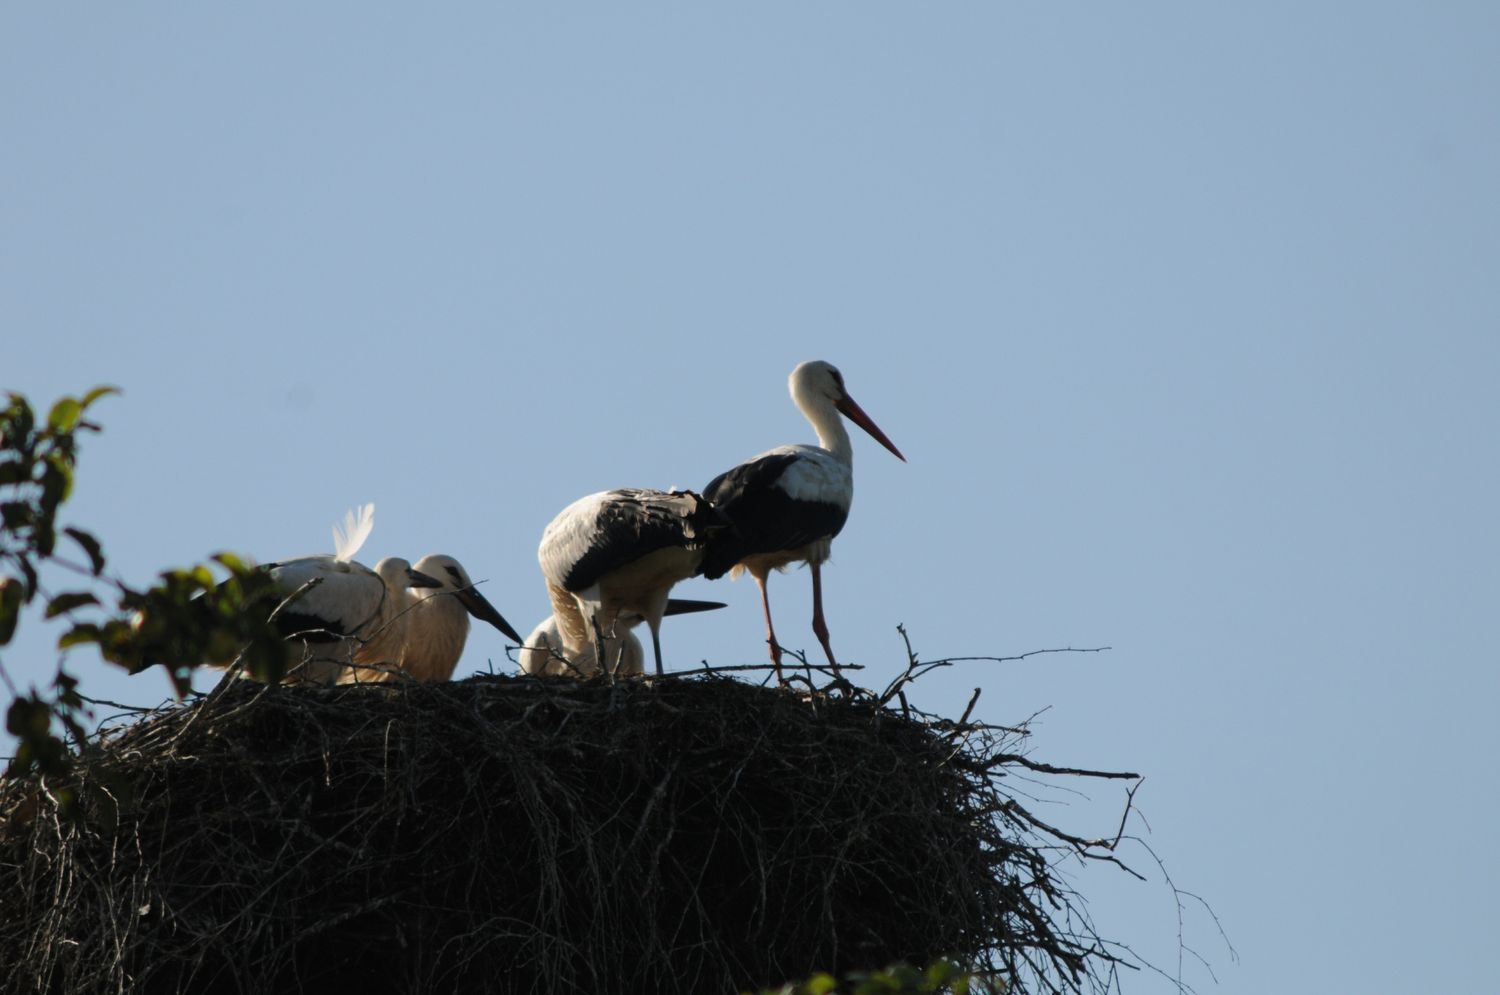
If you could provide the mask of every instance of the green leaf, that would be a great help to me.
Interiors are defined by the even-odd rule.
[[[51,712],[45,704],[33,697],[15,699],[7,711],[7,730],[22,740],[32,740],[46,736],[50,728]]]
[[[215,628],[207,633],[204,651],[204,660],[223,663],[231,662],[238,654],[238,642],[233,632]]]
[[[30,481],[30,472],[28,467],[20,461],[8,460],[0,463],[0,486],[9,485]]]
[[[94,594],[87,592],[64,592],[53,597],[49,602],[45,612],[45,617],[49,619],[85,606],[99,604],[98,598]]]
[[[99,626],[91,623],[82,623],[75,626],[59,638],[58,645],[59,649],[67,649],[73,646],[91,643],[96,643],[100,641],[101,633]]]
[[[30,454],[33,444],[34,416],[31,408],[24,396],[13,392],[9,394],[10,404],[3,414],[4,424],[4,442],[7,447]]]
[[[950,961],[940,959],[931,963],[927,968],[924,975],[926,985],[935,990],[938,986],[952,981],[960,975],[961,971],[958,965]]]
[[[105,396],[118,395],[122,392],[118,387],[107,385],[101,385],[91,389],[79,401],[81,408],[86,409],[97,400]]]
[[[19,531],[26,527],[34,519],[34,512],[29,503],[22,501],[0,503],[0,527],[13,531]]]
[[[25,577],[25,600],[29,603],[38,590],[39,582],[37,573],[29,558],[22,556],[18,562]]]
[[[800,990],[808,995],[826,995],[837,987],[837,980],[830,975],[823,972],[808,979],[800,986]]]
[[[54,404],[48,416],[48,424],[50,429],[59,434],[71,433],[76,427],[82,415],[83,408],[77,399],[70,397],[64,397]]]
[[[33,540],[37,553],[42,557],[49,557],[53,555],[56,538],[56,532],[51,517],[38,521],[33,528]]]
[[[43,489],[43,508],[53,508],[67,500],[71,493],[74,475],[72,466],[63,454],[51,451],[45,458],[46,464],[41,481]]]
[[[242,652],[247,672],[264,684],[277,684],[287,669],[289,650],[287,644],[272,630],[266,629],[255,638]]]
[[[0,581],[0,645],[8,644],[12,638],[18,624],[20,609],[25,599],[24,584],[19,580],[12,577],[2,577]]]
[[[69,527],[64,529],[64,533],[74,540],[83,550],[89,558],[94,576],[101,576],[106,562],[99,541],[89,533],[79,529]]]
[[[248,572],[251,568],[246,564],[244,560],[235,554],[227,551],[222,551],[211,556],[210,558],[235,574]]]

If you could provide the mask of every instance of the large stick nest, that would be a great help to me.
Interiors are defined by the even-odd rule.
[[[810,974],[951,956],[996,973],[1017,991],[1077,991],[1098,986],[1112,961],[1052,868],[1058,852],[1101,856],[1110,842],[1075,839],[1039,823],[1005,787],[1007,774],[1078,774],[1034,763],[1015,752],[1023,732],[917,714],[897,694],[790,692],[710,675],[690,679],[589,681],[486,675],[455,683],[305,689],[230,682],[205,699],[162,709],[104,735],[80,756],[75,784],[0,784],[0,991],[36,993],[499,992],[732,992]],[[69,822],[56,815],[59,788],[81,797],[83,818]]]

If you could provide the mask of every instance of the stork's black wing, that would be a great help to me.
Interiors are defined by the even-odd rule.
[[[722,521],[708,502],[695,492],[621,489],[608,492],[597,507],[592,527],[585,536],[585,541],[570,559],[563,585],[569,591],[585,590],[613,571],[660,549],[672,547],[695,549],[702,547],[712,533],[722,528]]]
[[[714,538],[699,572],[711,579],[717,579],[748,555],[800,548],[816,540],[836,536],[848,518],[848,508],[839,504],[793,497],[779,482],[788,469],[802,458],[797,452],[773,451],[740,464],[711,480],[703,494],[729,523],[729,527]]]

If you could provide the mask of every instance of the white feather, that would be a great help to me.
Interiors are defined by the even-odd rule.
[[[599,492],[581,498],[570,504],[545,527],[538,554],[544,577],[548,582],[565,588],[565,581],[572,568],[585,556],[596,540],[599,528],[598,520],[602,510],[611,498],[609,492]]]
[[[348,562],[359,551],[373,529],[374,503],[367,503],[346,513],[341,524],[337,523],[333,526],[333,534],[335,545],[335,559],[342,562]]]
[[[795,455],[797,459],[787,466],[774,484],[795,500],[837,505],[847,511],[851,505],[853,487],[851,467],[824,449],[810,445],[797,444],[778,447],[756,457]]]

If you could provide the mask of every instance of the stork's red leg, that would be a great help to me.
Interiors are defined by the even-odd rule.
[[[769,649],[778,684],[784,683],[781,668],[781,650],[774,632],[767,590],[768,572],[753,570],[752,574],[760,590],[762,601]]]
[[[839,667],[830,644],[828,631],[824,617],[822,603],[820,565],[815,562],[810,562],[813,596],[813,628],[837,677],[839,673]]]

